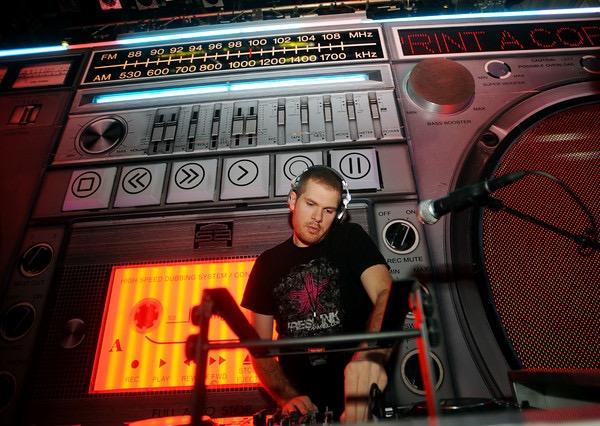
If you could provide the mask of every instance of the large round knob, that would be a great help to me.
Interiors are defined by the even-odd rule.
[[[475,82],[473,76],[464,66],[449,59],[437,58],[423,60],[413,68],[408,79],[406,89],[409,96],[416,104],[427,111],[448,114],[459,112],[467,107],[472,100],[475,92]]]
[[[79,145],[84,152],[91,154],[97,154],[105,152],[111,149],[123,140],[126,134],[126,125],[122,120],[116,117],[105,117],[96,120],[88,124],[82,131],[79,136]]]

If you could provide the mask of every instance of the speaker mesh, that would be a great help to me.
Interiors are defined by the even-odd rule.
[[[482,220],[482,251],[489,288],[499,321],[513,349],[524,368],[600,368],[600,252],[586,251],[569,239],[505,213],[485,209]],[[600,103],[571,107],[544,117],[517,136],[499,161],[494,176],[526,169],[542,170],[559,178],[580,197],[590,210],[596,221],[600,223]],[[573,233],[582,235],[590,226],[590,221],[579,206],[557,183],[538,175],[529,175],[523,179],[494,193],[506,205]]]
[[[53,310],[52,319],[49,323],[37,365],[36,378],[33,382],[33,399],[63,399],[79,397],[87,394],[96,347],[96,338],[100,330],[106,290],[110,277],[111,265],[92,265],[63,267],[57,273],[57,301]],[[85,323],[85,338],[77,348],[70,350],[65,349],[59,344],[65,335],[64,325],[71,318],[80,318]]]

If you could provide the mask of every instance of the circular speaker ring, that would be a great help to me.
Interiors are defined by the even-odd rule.
[[[401,377],[406,387],[412,392],[419,395],[425,395],[425,390],[422,379],[419,366],[419,354],[417,349],[414,349],[405,354],[401,361]],[[434,352],[429,352],[432,360],[433,373],[435,380],[435,389],[438,390],[443,382],[444,378],[444,369],[438,356]]]

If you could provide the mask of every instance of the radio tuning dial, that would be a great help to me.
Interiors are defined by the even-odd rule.
[[[475,82],[473,76],[464,66],[449,59],[438,58],[424,59],[414,67],[409,76],[406,89],[409,96],[416,104],[427,111],[445,114],[452,114],[465,109],[472,101],[475,91]]]
[[[79,145],[84,152],[91,154],[99,154],[110,150],[122,141],[126,134],[126,126],[124,121],[116,117],[104,117],[96,120],[88,124],[81,132],[78,139]]]

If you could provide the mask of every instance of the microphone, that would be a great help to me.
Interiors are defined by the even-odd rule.
[[[481,204],[486,197],[493,192],[518,180],[528,173],[524,171],[518,171],[495,178],[482,181],[456,190],[443,197],[436,199],[430,199],[420,202],[417,211],[417,218],[423,224],[434,224],[444,215],[453,211],[459,211],[474,205]]]

